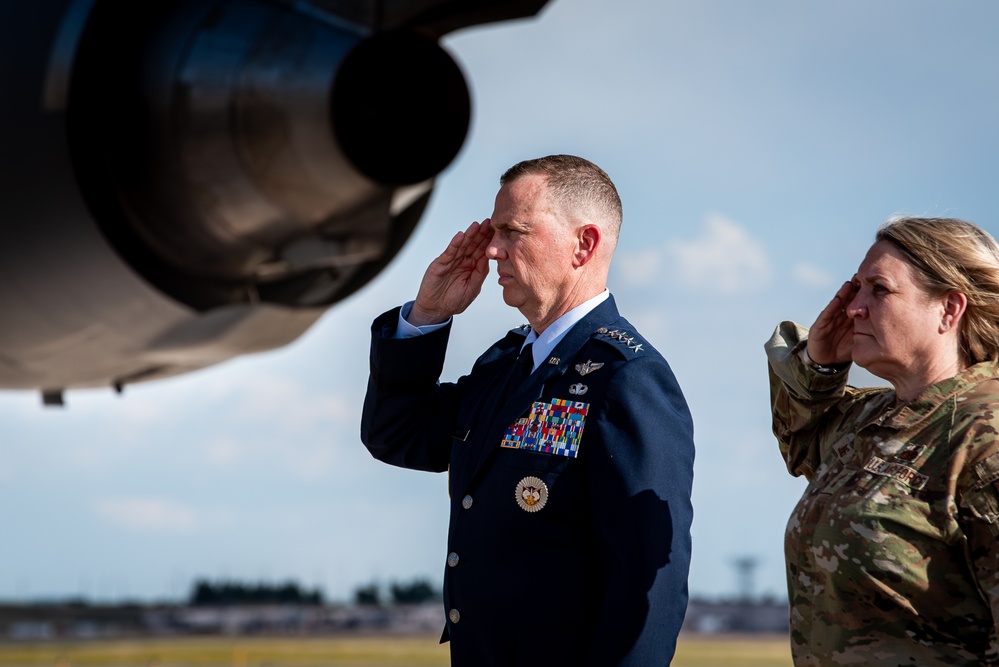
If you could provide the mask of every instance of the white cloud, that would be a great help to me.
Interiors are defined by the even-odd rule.
[[[162,533],[187,533],[195,529],[198,523],[197,515],[193,508],[162,499],[133,497],[131,498],[112,498],[99,500],[95,505],[95,510],[100,517],[112,524],[131,531]]]
[[[223,433],[206,434],[205,439],[198,443],[196,455],[217,469],[230,471],[259,469],[262,464],[300,479],[317,480],[341,468],[348,468],[355,456],[366,455],[358,440],[361,392],[350,394],[311,389],[294,378],[268,375],[259,377],[246,376],[235,380],[226,391],[224,405],[216,409],[219,418],[243,426],[238,431],[231,429]],[[353,377],[349,386],[363,388],[363,380]]]
[[[620,255],[614,265],[614,270],[623,283],[631,287],[649,286],[656,282],[668,282],[679,283],[698,291],[725,294],[745,293],[765,286],[771,282],[773,272],[770,261],[763,244],[737,223],[722,215],[712,214],[705,217],[700,237],[690,240],[672,240],[661,246]]]
[[[251,433],[240,439],[225,437],[209,440],[200,450],[206,462],[217,469],[231,472],[259,470],[264,466],[281,475],[290,474],[299,479],[311,480],[322,479],[340,467],[349,467],[353,459],[361,454],[339,440],[337,433],[317,431],[303,434],[290,434],[282,432],[279,427]],[[359,443],[355,449],[363,452]]]
[[[640,252],[622,256],[614,265],[615,271],[628,286],[642,286],[653,282],[660,273],[663,262],[663,252],[659,249],[647,249]]]
[[[820,288],[830,288],[835,286],[835,278],[827,271],[809,263],[799,262],[792,269],[793,279],[804,286]]]
[[[727,294],[744,293],[767,285],[771,281],[772,269],[763,244],[735,222],[725,216],[713,214],[705,218],[703,234],[699,237],[690,241],[670,241],[666,247],[666,254],[673,264],[672,268],[678,280],[693,288]]]
[[[227,466],[235,463],[240,459],[243,448],[239,442],[232,438],[224,437],[212,440],[204,447],[204,455],[209,462],[223,466]]]
[[[355,422],[359,413],[359,398],[352,401],[333,393],[313,392],[293,379],[275,376],[245,377],[234,393],[238,405],[234,415],[244,419],[268,421],[280,420],[295,430],[303,431],[332,426],[340,422]]]

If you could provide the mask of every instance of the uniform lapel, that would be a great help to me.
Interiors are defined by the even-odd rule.
[[[569,368],[581,348],[596,330],[602,326],[608,326],[620,318],[613,297],[609,296],[569,330],[550,355],[541,364],[523,385],[509,394],[508,399],[489,414],[480,415],[485,421],[492,420],[482,432],[484,439],[481,443],[472,479],[477,477],[484,465],[496,452],[507,428],[520,418],[526,416],[533,403],[543,397],[545,387],[553,377],[563,375]],[[501,390],[493,389],[494,396],[499,400],[502,394]],[[518,350],[513,353],[515,359]]]

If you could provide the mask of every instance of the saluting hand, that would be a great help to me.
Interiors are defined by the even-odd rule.
[[[473,222],[465,232],[457,232],[443,253],[430,264],[425,273],[417,296],[407,320],[415,326],[442,323],[454,315],[463,312],[479,294],[483,283],[489,271],[486,249],[493,233],[488,218],[481,223]]]
[[[809,358],[816,363],[822,365],[835,365],[852,361],[853,331],[853,319],[846,314],[846,308],[858,289],[852,281],[846,281],[833,298],[819,315],[809,331],[807,350]]]

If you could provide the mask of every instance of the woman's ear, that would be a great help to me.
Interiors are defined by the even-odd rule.
[[[941,320],[940,331],[943,332],[957,326],[967,307],[967,296],[960,292],[950,292],[945,296],[944,309],[943,315]]]

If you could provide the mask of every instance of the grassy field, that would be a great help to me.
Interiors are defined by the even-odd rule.
[[[372,637],[303,638],[199,638],[74,641],[37,643],[15,642],[0,642],[0,665],[7,667],[32,667],[43,665],[54,667],[270,667],[407,667],[436,666],[445,667],[449,664],[447,647],[438,645],[435,637]],[[786,636],[730,636],[684,635],[680,639],[673,667],[791,667],[791,661]]]
[[[672,667],[792,667],[789,641],[786,635],[685,635],[680,637]]]

